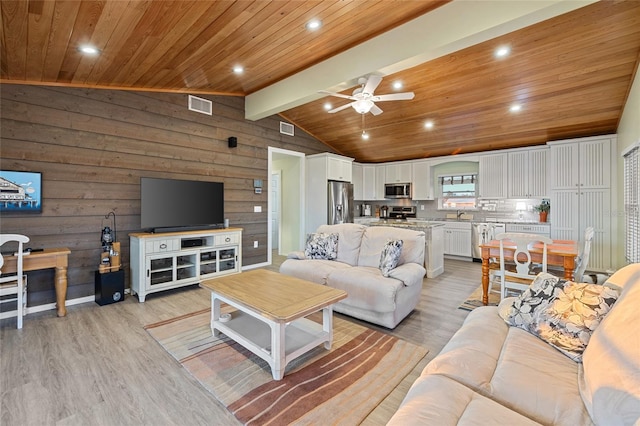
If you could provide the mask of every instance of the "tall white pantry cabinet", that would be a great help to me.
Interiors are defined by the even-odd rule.
[[[616,146],[616,135],[609,135],[561,141],[549,142],[550,152],[550,173],[552,232],[552,239],[564,239],[579,240],[582,245],[584,229],[590,226],[594,227],[595,233],[587,269],[604,271],[616,267],[612,263],[612,250],[615,243],[615,215],[611,210],[616,205],[615,178],[615,163],[611,160],[615,158]]]

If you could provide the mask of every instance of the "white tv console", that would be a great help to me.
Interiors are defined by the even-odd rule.
[[[241,256],[242,228],[227,228],[223,229],[160,233],[129,233],[130,244],[131,293],[138,295],[139,302],[144,302],[147,294],[199,283],[203,280],[241,272]]]

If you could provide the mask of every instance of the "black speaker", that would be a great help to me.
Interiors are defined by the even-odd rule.
[[[228,144],[229,148],[233,148],[237,147],[237,137],[233,137],[233,136],[228,138]]]
[[[124,281],[125,279],[124,270],[119,271],[104,273],[95,272],[95,302],[102,306],[108,304],[115,303],[124,300],[125,295],[124,292]]]

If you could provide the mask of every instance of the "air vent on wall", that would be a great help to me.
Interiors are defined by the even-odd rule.
[[[280,122],[280,133],[285,135],[294,136],[294,127],[292,124],[284,122]]]
[[[189,110],[209,115],[212,115],[212,102],[209,100],[190,95],[188,99],[189,106],[188,106]]]

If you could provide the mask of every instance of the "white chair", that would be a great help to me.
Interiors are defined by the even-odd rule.
[[[15,298],[4,299],[3,302],[16,300],[17,304],[17,328],[21,329],[23,324],[24,308],[26,300],[26,290],[25,281],[23,273],[23,266],[24,244],[28,242],[29,238],[23,235],[15,234],[0,234],[0,248],[6,243],[13,242],[18,242],[16,254],[16,274],[3,275],[2,270],[5,260],[0,250],[0,296],[16,294]]]
[[[588,282],[592,281],[591,278],[585,276],[586,269],[589,261],[591,246],[595,234],[593,226],[585,228],[583,244],[576,259],[576,267],[573,274],[574,280],[576,282]],[[562,268],[554,267],[550,267],[548,272],[559,277],[564,277],[564,271]]]
[[[532,256],[529,248],[529,244],[542,243],[542,271],[547,272],[547,245],[553,243],[551,239],[545,236],[532,234],[514,233],[502,233],[496,236],[496,239],[500,241],[500,265],[501,293],[501,299],[507,297],[507,292],[511,290],[516,290],[521,292],[527,289],[535,277],[535,275],[531,274]],[[513,268],[507,268],[505,257],[507,253],[507,248],[513,247],[515,244],[515,250],[513,253]],[[505,240],[510,240],[513,244],[506,245]]]

